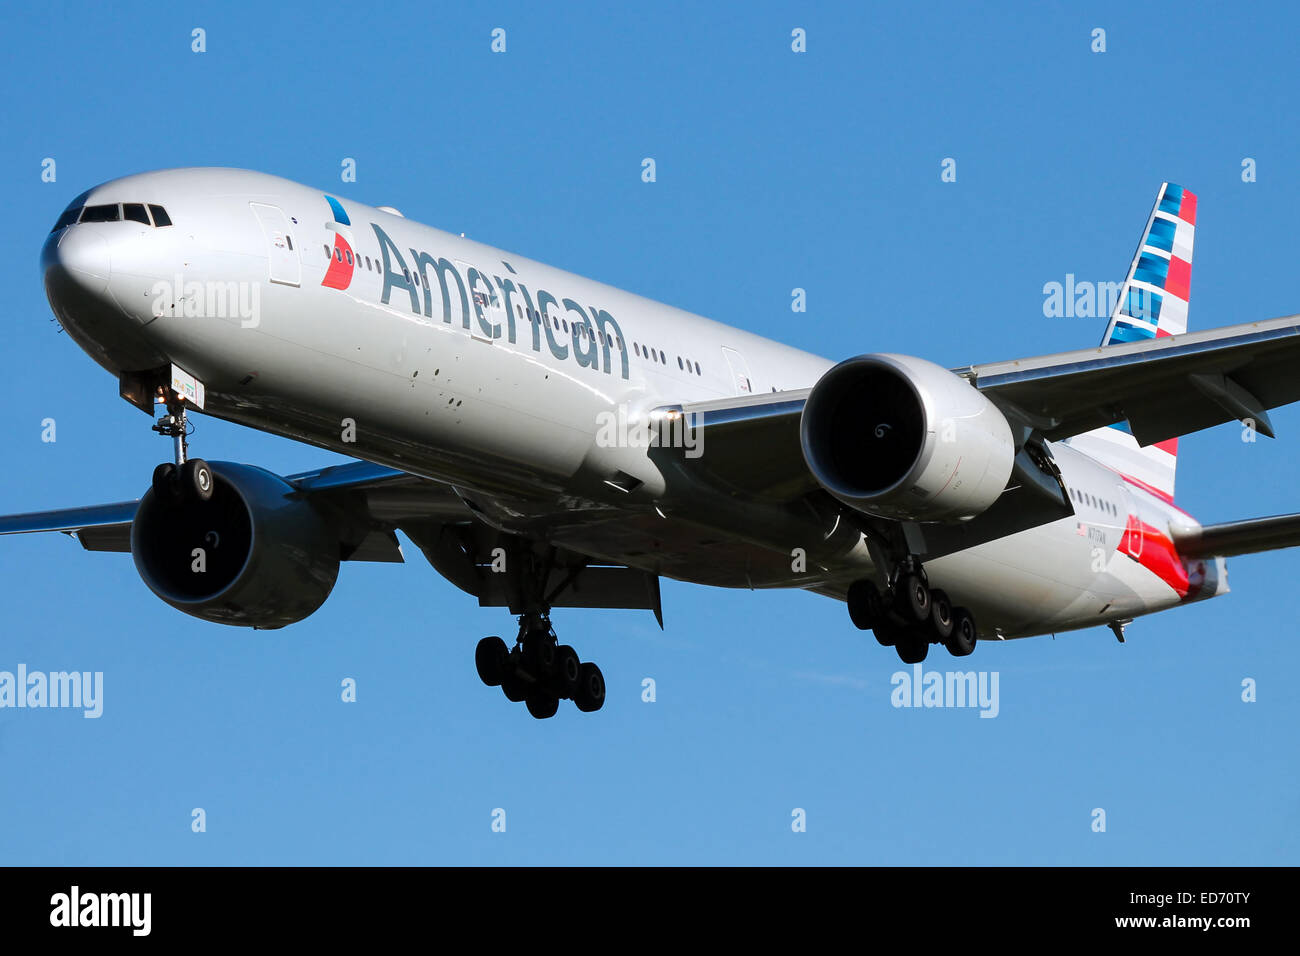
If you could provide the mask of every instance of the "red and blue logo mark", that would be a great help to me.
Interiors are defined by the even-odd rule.
[[[335,227],[333,249],[329,267],[322,282],[322,286],[344,290],[350,286],[355,266],[353,249],[341,230]],[[326,195],[325,197],[331,208],[336,225],[350,227],[350,220],[339,201],[334,197]]]

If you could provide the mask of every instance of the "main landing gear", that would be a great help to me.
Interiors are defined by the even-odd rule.
[[[953,656],[965,657],[974,651],[978,633],[973,615],[965,607],[954,607],[943,589],[930,589],[924,570],[918,561],[909,557],[895,568],[888,588],[883,594],[873,581],[864,579],[852,583],[847,594],[848,611],[853,622],[861,630],[872,630],[881,646],[893,646],[902,661],[909,664],[919,663],[926,658],[930,644],[941,642]]]
[[[495,636],[485,637],[478,643],[475,654],[476,668],[481,679],[487,686],[499,686],[511,702],[524,702],[531,715],[538,719],[554,717],[561,699],[572,699],[579,711],[592,712],[600,709],[605,699],[605,686],[602,673],[594,663],[580,661],[576,651],[569,645],[560,645],[547,615],[538,611],[521,614],[519,634],[515,646],[509,650],[502,638]]]
[[[168,391],[166,405],[167,414],[158,419],[152,430],[173,439],[175,461],[160,463],[152,475],[152,487],[155,495],[161,500],[174,503],[205,502],[211,499],[214,489],[214,480],[211,468],[203,459],[187,459],[187,440],[189,432],[185,402],[173,393]]]

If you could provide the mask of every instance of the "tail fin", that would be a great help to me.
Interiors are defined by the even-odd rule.
[[[1196,195],[1176,184],[1163,183],[1101,342],[1105,346],[1179,334],[1186,331],[1197,204]],[[1071,438],[1070,444],[1119,472],[1127,480],[1171,502],[1173,498],[1177,458],[1177,438],[1140,448],[1124,422]]]

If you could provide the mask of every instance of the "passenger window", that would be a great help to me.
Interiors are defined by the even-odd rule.
[[[353,265],[353,257],[351,251],[345,251],[346,260],[348,265]]]
[[[325,251],[328,259],[331,255],[331,250],[328,244],[324,244],[323,247]]]
[[[339,263],[343,263],[343,257],[341,248],[335,248],[334,252],[334,256]]]
[[[695,371],[697,375],[702,375],[700,364],[697,362],[695,362]]]
[[[159,205],[151,204],[148,207],[154,221],[155,227],[164,227],[171,226],[172,222],[169,216],[163,207]]]
[[[291,235],[290,237],[287,233],[285,237],[288,249],[293,252],[293,245]]]
[[[85,207],[80,221],[84,223],[89,222],[112,222],[119,221],[120,211],[118,204],[105,204]]]
[[[143,203],[125,203],[123,206],[123,219],[129,221],[141,223],[147,226],[151,225],[147,212]]]

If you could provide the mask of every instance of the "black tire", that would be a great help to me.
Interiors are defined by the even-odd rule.
[[[918,664],[925,660],[928,654],[929,643],[925,634],[914,630],[909,630],[905,635],[901,636],[895,646],[896,651],[904,664]]]
[[[160,463],[155,469],[152,478],[152,489],[156,497],[165,502],[179,502],[181,489],[179,481],[178,468],[173,462]]]
[[[205,502],[211,500],[214,490],[214,477],[211,469],[207,462],[201,459],[189,459],[180,468],[180,484],[183,495],[191,500]]]
[[[497,636],[488,636],[479,641],[475,653],[475,664],[478,675],[486,686],[500,686],[509,652],[503,640]]]
[[[500,685],[506,698],[514,703],[523,702],[528,694],[528,684],[517,673],[509,660],[508,661],[502,673]]]
[[[545,679],[555,673],[556,656],[556,645],[549,636],[538,632],[527,634],[524,640],[524,657],[527,669],[539,680]]]
[[[537,719],[547,719],[555,715],[558,709],[558,698],[544,691],[535,690],[527,694],[526,701],[526,706],[530,714]]]
[[[931,604],[930,625],[933,633],[941,642],[946,644],[953,632],[955,624],[954,611],[950,600],[944,591],[940,589],[934,589],[930,591]]]
[[[973,615],[965,607],[958,607],[953,610],[954,624],[952,634],[944,645],[954,657],[964,657],[970,655],[975,648],[978,637],[978,633]]]
[[[581,663],[578,655],[574,648],[568,645],[561,645],[556,648],[555,661],[555,668],[556,682],[560,691],[559,696],[563,698],[572,698],[576,693],[579,686],[581,674]]]
[[[574,697],[575,704],[580,711],[587,712],[593,712],[598,710],[602,707],[605,700],[606,690],[603,675],[598,667],[593,663],[581,663],[579,685]]]
[[[906,633],[906,629],[886,620],[882,620],[873,629],[874,636],[879,644],[884,647],[894,647],[897,643]]]
[[[931,603],[930,593],[926,582],[919,575],[910,573],[903,576],[898,583],[900,593],[902,613],[916,623],[925,623],[930,619]]]
[[[866,579],[852,582],[846,595],[846,601],[850,617],[854,625],[861,630],[873,629],[884,617],[883,601],[880,593],[874,582]]]

